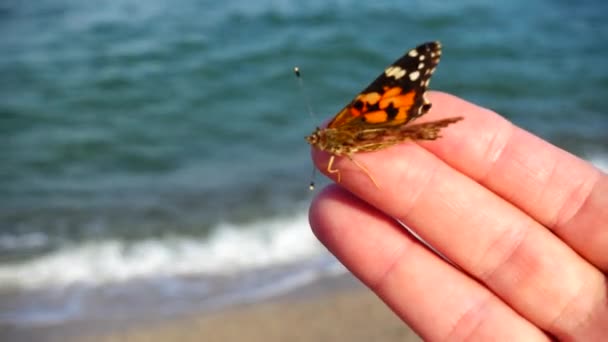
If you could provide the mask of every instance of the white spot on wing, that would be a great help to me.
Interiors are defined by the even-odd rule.
[[[418,68],[419,69],[423,69],[424,67],[424,63],[419,63]]]
[[[406,73],[406,70],[403,69],[398,66],[389,66],[385,71],[385,75],[388,77],[393,77],[398,80],[399,79],[403,77]]]
[[[413,49],[408,52],[408,56],[413,57],[419,56],[418,55],[418,51],[415,49]]]
[[[413,81],[417,80],[420,75],[420,72],[416,70],[416,71],[411,72],[409,75],[410,80]]]
[[[425,55],[420,55],[419,58],[420,61],[424,61],[425,59]]]

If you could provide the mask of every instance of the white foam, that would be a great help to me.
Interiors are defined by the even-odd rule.
[[[601,154],[597,153],[599,154],[594,154],[588,158],[586,159],[589,161],[598,168],[605,172],[608,172],[608,154]]]
[[[124,281],[140,277],[151,277],[195,274],[202,275],[228,275],[241,271],[295,261],[312,257],[321,253],[323,249],[310,230],[306,214],[301,212],[293,217],[269,219],[243,226],[227,223],[216,226],[215,233],[206,239],[178,238],[152,239],[129,243],[113,240],[86,243],[65,248],[42,257],[16,264],[0,265],[0,287],[38,288],[52,286],[65,286],[73,284],[100,284]]]

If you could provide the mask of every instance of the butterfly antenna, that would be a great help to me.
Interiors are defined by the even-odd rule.
[[[315,183],[316,169],[315,167],[312,168],[311,181],[309,185],[309,189],[310,191],[314,191],[315,187]]]
[[[301,77],[301,73],[299,68],[300,67],[296,66],[293,69],[294,73],[296,76],[298,83],[298,85],[303,96],[307,107],[308,112],[315,125],[318,123],[318,119],[314,113],[311,103],[311,102],[305,89],[303,78]]]
[[[298,82],[298,85],[303,96],[307,107],[308,112],[310,116],[313,121],[313,124],[317,124],[318,122],[317,118],[312,108],[311,102],[305,90],[303,79],[302,79],[299,67],[295,66],[293,70]],[[311,179],[309,186],[309,190],[312,191],[315,189],[315,183],[316,169],[313,165]]]

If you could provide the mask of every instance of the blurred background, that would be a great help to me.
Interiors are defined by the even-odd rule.
[[[517,124],[607,170],[608,158],[608,1],[512,1],[503,3],[479,1],[326,1],[262,0],[256,1],[70,0],[0,1],[0,327],[13,330],[140,317],[162,317],[220,309],[234,304],[258,302],[314,282],[346,273],[342,266],[321,247],[308,228],[307,206],[312,196],[307,187],[312,167],[304,138],[319,122],[310,119],[305,100],[291,71],[296,64],[301,68],[313,106],[321,121],[331,117],[402,53],[427,40],[440,40],[444,47],[443,58],[430,86],[497,111]]]

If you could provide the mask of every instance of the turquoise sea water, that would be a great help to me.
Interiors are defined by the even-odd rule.
[[[133,0],[89,2],[70,0],[44,0],[35,2],[3,2],[0,6],[0,294],[0,322],[20,325],[57,324],[74,317],[124,314],[129,310],[108,305],[98,289],[111,289],[137,301],[130,294],[145,288],[160,301],[166,298],[172,313],[196,305],[213,307],[255,296],[266,296],[340,270],[307,230],[306,206],[311,197],[307,189],[311,168],[309,149],[303,138],[318,124],[308,116],[305,100],[290,70],[297,64],[303,71],[309,97],[320,120],[328,119],[401,53],[427,40],[441,40],[445,51],[431,86],[500,112],[517,124],[606,169],[608,161],[608,4],[604,1],[512,1],[507,3],[422,1],[405,2],[377,1],[187,1]],[[233,276],[250,282],[230,282]]]

